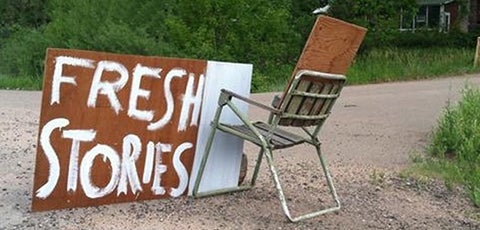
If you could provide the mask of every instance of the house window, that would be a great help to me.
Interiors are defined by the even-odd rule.
[[[428,7],[426,6],[421,6],[415,18],[415,28],[425,27],[429,24],[427,24],[428,14]]]
[[[430,28],[438,28],[440,24],[440,6],[428,6],[428,22],[427,27]]]
[[[438,5],[424,5],[426,6],[421,6],[417,15],[415,19],[416,28],[438,28],[440,19],[440,6]]]
[[[401,19],[400,30],[407,30],[426,29],[430,29],[439,28],[440,24],[441,6],[439,5],[422,5],[419,9],[416,15],[414,16],[401,15]]]

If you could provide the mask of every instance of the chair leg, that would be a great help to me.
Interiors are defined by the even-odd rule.
[[[264,151],[260,149],[257,159],[255,168],[251,179],[249,184],[245,185],[237,186],[229,188],[220,189],[203,192],[198,192],[199,188],[203,175],[211,148],[213,141],[214,135],[217,127],[213,127],[209,137],[206,148],[205,153],[202,159],[199,169],[192,193],[193,198],[198,198],[216,195],[227,193],[243,191],[251,189],[255,184],[261,164],[262,158]]]
[[[270,171],[271,171],[273,180],[274,180],[275,186],[277,190],[280,202],[281,202],[282,208],[285,214],[288,218],[290,221],[294,222],[290,214],[284,193],[278,176],[274,163],[271,150],[267,150],[269,151],[266,151],[265,156],[266,156]]]
[[[253,188],[254,184],[255,186],[256,180],[258,176],[259,171],[263,156],[264,152],[263,148],[261,148],[257,157],[256,164],[252,177],[250,184]]]
[[[326,180],[330,190],[332,197],[334,200],[339,210],[341,206],[341,205],[337,194],[334,186],[328,169],[326,164],[325,163],[322,152],[321,151],[321,146],[319,145],[315,145],[322,167],[325,177]]]
[[[204,154],[202,157],[202,159],[198,170],[197,175],[192,193],[193,198],[198,196],[198,191],[204,171],[212,145],[214,137],[215,137],[217,123],[216,123],[211,127],[212,129],[207,140],[207,142]]]
[[[334,207],[320,210],[301,215],[296,217],[292,217],[290,213],[286,199],[281,185],[280,181],[273,159],[271,150],[267,150],[265,153],[266,158],[269,165],[269,168],[272,174],[272,177],[274,181],[282,207],[284,213],[291,222],[296,222],[307,219],[322,215],[329,212],[336,211],[340,210],[340,204],[334,187],[331,178],[320,151],[320,147],[316,145],[318,156],[319,154],[321,164],[328,184],[333,198],[336,204]]]

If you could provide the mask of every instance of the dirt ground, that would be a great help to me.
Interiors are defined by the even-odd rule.
[[[295,224],[288,221],[283,214],[269,173],[264,164],[261,170],[257,186],[250,191],[201,199],[186,197],[168,200],[160,200],[33,213],[30,211],[40,105],[41,92],[11,91],[0,90],[0,229],[231,229],[480,229],[480,210],[472,206],[462,188],[447,189],[441,181],[430,179],[417,180],[402,177],[401,172],[411,164],[410,155],[422,153],[438,117],[449,101],[453,103],[458,100],[461,90],[467,81],[475,85],[480,85],[480,75],[470,75],[433,80],[346,87],[321,133],[322,147],[342,204],[342,209],[338,212],[328,214]],[[317,183],[323,176],[318,166],[314,151],[308,145],[276,152],[275,158],[294,214],[331,204],[329,198],[325,195],[326,183]],[[267,103],[271,100],[273,93],[251,95],[257,101]],[[264,119],[268,114],[252,107],[250,111],[252,119]],[[246,144],[245,150],[250,160],[254,159],[256,147]],[[249,173],[254,164],[249,161]]]

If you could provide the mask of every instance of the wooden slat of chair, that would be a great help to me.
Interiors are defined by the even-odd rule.
[[[300,115],[318,115],[318,113],[315,113],[315,105],[320,103],[317,102],[323,101],[326,99],[320,98],[305,97],[304,99],[302,107],[298,113]],[[311,81],[311,86],[307,92],[315,94],[328,93],[330,92],[324,92],[324,89],[329,86],[319,82],[315,82]],[[302,126],[310,126],[314,124],[316,122],[313,120],[302,120],[296,119],[298,120],[293,121],[292,125],[297,127]]]
[[[244,135],[249,136],[251,141],[255,144],[259,146],[263,145],[261,143],[261,142],[256,136],[247,126],[243,125],[235,125],[223,124],[223,123],[219,125],[222,126],[223,126],[234,130]]]
[[[285,110],[286,113],[294,114],[298,114],[298,112],[301,108],[304,98],[301,96],[296,95],[292,95],[291,98],[287,103]],[[306,91],[311,85],[311,83],[307,81],[300,81],[297,86],[295,90],[302,91]],[[293,119],[282,119],[279,125],[287,126],[291,126],[293,123]]]
[[[278,128],[276,128],[273,132],[272,140],[272,144],[274,144],[274,149],[278,149],[290,147],[305,142],[305,138],[302,137],[282,129]],[[260,132],[265,136],[269,135],[270,130],[272,130],[272,127],[265,123],[261,122],[257,122],[253,125],[257,127]]]
[[[322,99],[318,99],[313,107],[312,112],[310,115],[315,115],[326,114],[326,110],[325,108],[335,99],[329,98],[331,99],[326,99],[320,98]],[[327,94],[334,95],[338,94],[338,90],[334,90],[339,88],[339,86],[334,84],[325,84],[321,91],[318,93],[323,94]],[[308,126],[314,125],[318,124],[318,121],[307,121],[305,125]]]
[[[299,114],[302,115],[309,115],[314,114],[314,107],[317,101],[321,99],[320,98],[308,97],[304,99],[302,108],[300,109]],[[325,86],[321,83],[312,82],[310,87],[308,91],[307,92],[315,94],[320,94],[323,88]]]
[[[275,131],[278,135],[281,135],[292,142],[299,142],[303,140],[304,138],[300,136],[287,131],[279,128],[276,128]],[[256,122],[255,121],[254,126],[260,129],[266,130],[270,130],[271,128],[271,126],[263,122]]]
[[[320,114],[324,114],[329,113],[336,99],[336,98],[331,100],[327,100],[323,103],[325,104],[319,109],[321,109],[319,113]],[[343,86],[344,85],[333,84],[331,90],[331,94],[338,94],[341,89]]]
[[[296,90],[290,91],[289,100],[284,102],[287,104],[285,108],[285,113],[303,116],[314,116],[328,114],[331,106],[338,96],[339,91],[345,82],[341,80],[331,80],[318,77],[306,76],[302,76],[299,80],[296,86],[292,84],[292,87],[296,87]],[[282,126],[296,126],[294,127],[310,126],[318,124],[321,119],[305,119],[300,117],[298,118],[282,118],[278,124]]]
[[[312,115],[319,114],[319,110],[320,108],[324,103],[326,99],[322,98],[313,98],[311,103],[312,103],[312,106],[309,112],[308,111],[308,115]],[[312,92],[312,90],[309,92],[323,94],[328,93],[324,90],[329,86],[324,84],[319,82],[320,83],[313,83],[317,86],[315,87],[314,88],[315,92]],[[305,121],[304,125],[306,126],[310,126],[316,124],[316,122],[311,120],[307,121]]]
[[[290,147],[305,142],[305,139],[302,137],[284,130],[277,128],[271,132],[272,127],[267,124],[263,122],[256,122],[252,124],[258,129],[258,130],[261,135],[266,138],[272,133],[270,141],[273,146],[273,149],[278,149]],[[233,129],[244,134],[249,136],[253,139],[258,139],[255,135],[247,126],[243,125],[232,125],[222,124],[222,125]],[[262,145],[259,141],[254,143],[260,146]]]
[[[262,136],[263,135],[266,139],[266,137],[270,137],[270,144],[274,145],[273,146],[273,149],[284,148],[292,146],[297,144],[297,142],[293,142],[289,139],[273,131],[268,130],[259,128],[258,130]]]

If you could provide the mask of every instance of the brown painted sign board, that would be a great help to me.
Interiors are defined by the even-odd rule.
[[[367,30],[365,28],[326,16],[319,16],[316,21],[301,55],[296,66],[296,70],[307,69],[322,72],[337,74],[345,74],[350,66],[362,42]]]
[[[345,75],[353,61],[360,46],[366,34],[367,30],[362,27],[337,19],[323,15],[317,17],[316,21],[294,70],[286,89],[289,88],[295,76],[299,70],[310,70],[328,73]]]
[[[32,211],[38,211],[154,199],[180,196],[186,194],[194,156],[206,65],[206,61],[200,60],[178,59],[115,54],[87,51],[56,49],[48,49],[45,64],[44,83],[32,203]]]

